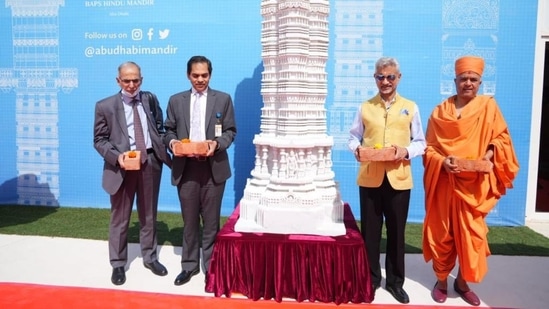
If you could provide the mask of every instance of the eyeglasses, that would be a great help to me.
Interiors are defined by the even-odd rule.
[[[142,79],[119,79],[119,81],[125,84],[129,84],[133,82],[135,84],[136,84],[140,83]]]
[[[374,76],[377,81],[384,81],[382,80],[387,79],[388,81],[392,81],[396,80],[397,76],[397,75],[394,74],[388,75],[375,74]]]

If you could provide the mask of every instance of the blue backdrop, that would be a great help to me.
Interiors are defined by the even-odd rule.
[[[143,89],[157,93],[164,110],[170,95],[190,87],[185,73],[187,58],[199,53],[210,58],[213,64],[212,87],[230,93],[234,100],[238,133],[230,152],[233,174],[227,185],[222,211],[222,215],[229,215],[239,201],[253,165],[255,150],[252,140],[259,131],[262,98],[260,94],[262,65],[260,40],[262,19],[259,0],[220,1],[209,0],[197,1],[124,0],[106,1],[50,1],[49,6],[26,0],[7,1],[0,9],[0,94],[1,111],[0,116],[0,203],[30,204],[104,208],[109,208],[109,197],[101,188],[102,160],[93,147],[93,122],[95,101],[119,91],[115,80],[117,65],[129,59],[140,64],[144,78]],[[454,89],[447,89],[454,58],[461,54],[473,53],[486,57],[485,92],[494,94],[509,124],[521,167],[515,186],[488,217],[489,225],[524,225],[531,114],[531,102],[537,1],[410,0],[400,1],[335,0],[330,2],[330,46],[328,71],[328,134],[334,136],[333,166],[343,199],[350,204],[354,213],[358,217],[357,163],[346,148],[347,132],[357,105],[377,92],[372,77],[374,61],[383,55],[396,57],[400,61],[403,77],[398,89],[400,94],[418,102],[425,128],[431,110]],[[422,222],[424,214],[421,158],[412,161],[415,183],[412,195],[409,222]],[[177,195],[169,180],[169,169],[164,170],[159,207],[161,211],[180,212]],[[33,82],[32,74],[37,74],[47,82]],[[28,48],[39,41],[40,48]]]

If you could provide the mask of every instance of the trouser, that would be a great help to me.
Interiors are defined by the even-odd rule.
[[[366,247],[372,284],[376,286],[380,285],[382,277],[381,275],[380,256],[382,232],[382,228],[385,220],[387,238],[385,266],[386,274],[386,285],[397,287],[402,287],[405,279],[405,230],[408,214],[410,195],[410,190],[397,190],[393,189],[386,176],[381,186],[377,188],[373,188],[359,187],[361,222],[361,231]]]

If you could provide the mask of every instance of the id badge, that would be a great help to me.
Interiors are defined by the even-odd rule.
[[[221,137],[222,133],[222,124],[221,119],[222,115],[219,111],[217,114],[216,112],[216,116],[215,133],[215,137]]]
[[[222,134],[222,124],[218,123],[215,126],[215,137],[220,137]]]

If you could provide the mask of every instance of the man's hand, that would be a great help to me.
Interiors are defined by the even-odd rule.
[[[173,139],[169,142],[169,147],[173,155],[177,157],[181,157],[184,156],[180,154],[176,154],[175,149],[175,144],[179,143],[183,143],[182,142],[181,140]]]
[[[490,170],[493,170],[494,166],[494,163],[490,160],[492,159],[489,159],[485,157],[481,160],[488,161],[490,165]]]
[[[392,147],[395,147],[396,151],[395,152],[395,160],[398,161],[406,159],[408,156],[408,152],[406,148],[397,146],[393,144]]]
[[[448,156],[444,159],[442,164],[447,173],[459,173],[458,167],[455,163],[455,162],[456,157],[452,155],[449,156]]]
[[[354,154],[355,158],[359,163],[360,161],[360,150],[361,146],[359,146],[355,149]]]
[[[172,139],[171,141],[170,139],[169,146],[169,147],[173,154],[174,151],[174,147],[173,149],[175,143],[177,142],[181,142],[180,141],[176,139]]]
[[[214,153],[217,148],[218,144],[219,143],[215,140],[207,140],[208,144],[208,151],[206,155],[207,156],[213,156]]]
[[[117,162],[118,160],[118,165],[119,165],[121,169],[125,169],[124,158],[124,153],[120,153],[122,154],[119,154],[118,158]]]

